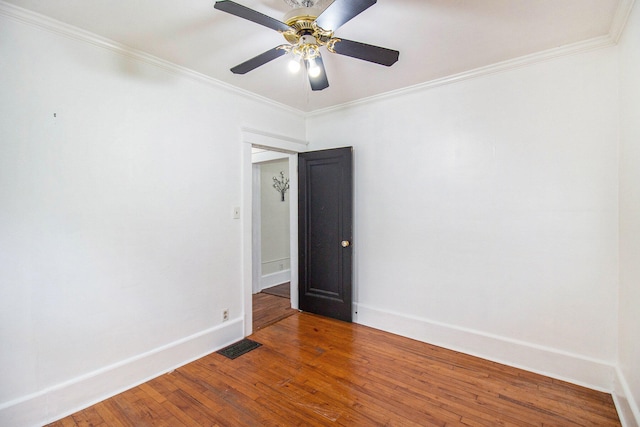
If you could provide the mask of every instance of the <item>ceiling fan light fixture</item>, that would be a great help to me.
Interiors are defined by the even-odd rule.
[[[310,77],[315,78],[319,77],[321,73],[321,69],[319,67],[315,66],[310,68],[308,73]]]
[[[317,78],[321,73],[321,68],[318,66],[314,57],[307,60],[308,66],[308,75],[313,78]]]
[[[310,36],[306,35],[300,38],[297,44],[289,46],[283,46],[282,48],[290,52],[292,56],[288,66],[289,70],[293,73],[297,73],[301,67],[301,63],[304,62],[309,76],[314,78],[319,76],[322,72],[321,68],[317,63],[316,58],[321,57],[320,46],[315,43],[316,40]]]
[[[292,57],[288,64],[288,68],[290,72],[294,74],[299,72],[299,71],[301,67],[300,60],[295,56],[293,57]]]

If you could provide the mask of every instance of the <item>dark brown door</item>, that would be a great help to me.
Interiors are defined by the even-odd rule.
[[[299,153],[299,309],[301,310],[350,322],[352,318],[352,226],[353,198],[352,169],[352,147]]]

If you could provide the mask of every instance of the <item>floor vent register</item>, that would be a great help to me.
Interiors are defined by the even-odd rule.
[[[234,359],[255,349],[263,345],[257,342],[248,339],[244,339],[222,349],[216,352],[230,359]]]

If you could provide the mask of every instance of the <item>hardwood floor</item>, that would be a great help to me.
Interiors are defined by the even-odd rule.
[[[399,426],[507,426],[619,426],[619,421],[610,395],[369,328],[302,313],[296,314],[254,333],[250,338],[264,345],[233,360],[214,353],[59,421],[51,426],[290,426],[294,425],[317,426],[333,425],[352,426],[394,425]]]
[[[282,284],[267,288],[262,290],[261,292],[264,293],[268,294],[282,297],[286,298],[290,298],[290,282],[287,282]]]
[[[288,284],[282,285],[277,286],[270,290],[272,293],[261,292],[253,295],[253,330],[257,331],[296,313],[298,311],[291,309]]]

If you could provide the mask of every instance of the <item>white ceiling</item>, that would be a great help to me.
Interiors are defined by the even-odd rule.
[[[628,7],[626,0],[381,0],[336,31],[336,36],[401,51],[399,61],[389,68],[344,56],[322,52],[330,87],[320,92],[312,92],[303,73],[293,75],[288,72],[286,56],[279,58],[245,75],[234,75],[228,69],[285,41],[277,32],[213,8],[214,0],[7,0],[7,2],[63,22],[275,101],[306,112],[325,108],[427,82],[508,60],[555,48],[609,35],[619,8]],[[236,2],[280,20],[289,9],[284,0],[236,0]]]

